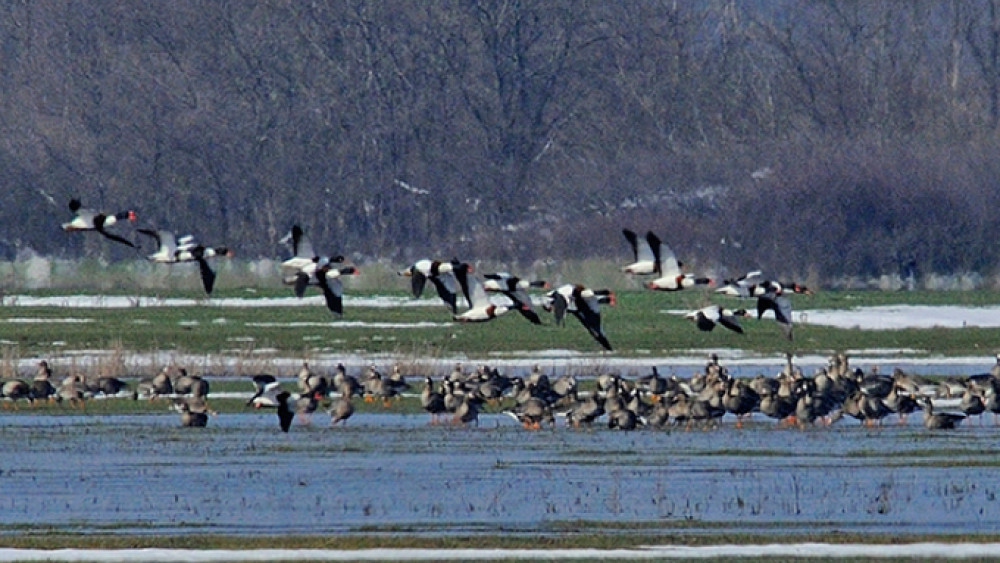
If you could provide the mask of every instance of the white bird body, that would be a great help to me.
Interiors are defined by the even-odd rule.
[[[762,275],[762,271],[752,271],[734,280],[727,280],[723,287],[716,289],[716,293],[734,297],[747,298],[755,296],[752,293],[756,288],[759,281]]]
[[[106,228],[124,220],[135,222],[136,216],[135,211],[124,211],[114,214],[107,214],[84,208],[79,200],[74,198],[69,203],[69,208],[75,215],[70,221],[62,224],[61,228],[66,232],[93,231],[97,232],[109,239],[130,246],[135,247],[134,243],[118,235],[108,232]]]
[[[505,272],[486,274],[482,285],[486,291],[492,293],[499,293],[505,296],[510,302],[510,306],[517,311],[528,320],[534,324],[541,324],[541,320],[532,308],[532,300],[527,290],[534,288],[548,288],[548,283],[544,281],[531,281],[522,279]]]
[[[615,304],[614,293],[609,290],[594,290],[581,285],[565,284],[546,294],[545,309],[553,312],[557,324],[562,324],[564,316],[566,312],[573,314],[588,331],[590,335],[608,351],[612,351],[612,346],[604,334],[601,323],[600,310],[600,304],[605,303]]]
[[[493,304],[490,299],[484,288],[483,284],[474,276],[469,279],[470,293],[470,308],[461,314],[454,314],[452,319],[458,322],[487,322],[507,312],[509,308],[505,306]]]
[[[698,278],[694,274],[686,273],[688,274],[679,273],[675,275],[664,276],[647,283],[647,289],[666,291],[677,291],[694,288],[700,285],[709,285],[712,281],[708,278]]]
[[[420,259],[409,267],[399,271],[398,275],[411,278],[411,291],[414,298],[419,298],[422,294],[427,281],[430,280],[434,286],[439,296],[449,307],[452,311],[453,315],[457,315],[457,295],[460,288],[470,306],[473,307],[468,278],[473,271],[472,266],[457,260],[447,261],[441,261],[426,259]]]
[[[157,251],[147,256],[148,260],[157,263],[172,264],[190,262],[198,262],[199,270],[206,293],[211,295],[216,275],[208,264],[207,259],[219,256],[231,257],[234,253],[228,248],[223,246],[215,247],[206,247],[197,243],[193,235],[186,235],[177,240],[173,232],[165,230],[138,229],[139,233],[149,236],[155,239],[157,243]]]
[[[633,251],[634,262],[622,268],[623,272],[635,275],[643,275],[658,274],[662,272],[662,261],[667,257],[673,256],[672,252],[652,231],[648,232],[644,238],[639,238],[636,233],[628,229],[623,229],[623,234],[629,242]]]
[[[658,273],[660,277],[646,284],[647,289],[666,291],[676,291],[693,288],[699,285],[709,285],[713,282],[710,278],[697,277],[693,274],[682,272],[680,263],[672,249],[665,243],[661,242],[651,231],[647,236],[651,245],[655,242],[659,243],[657,257],[659,269],[654,273]]]
[[[712,331],[717,323],[737,333],[743,333],[742,326],[739,324],[738,317],[745,317],[749,315],[745,309],[732,310],[716,305],[711,305],[698,310],[688,313],[685,317],[690,320],[694,321],[700,330],[705,331]]]

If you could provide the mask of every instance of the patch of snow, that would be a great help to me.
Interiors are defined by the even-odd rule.
[[[234,308],[247,307],[291,307],[295,306],[326,307],[323,296],[263,298],[207,298],[203,299],[92,295],[77,295],[41,297],[24,295],[5,295],[0,300],[0,305],[15,307],[107,308],[112,309],[142,307],[230,307]],[[344,306],[383,308],[416,306],[421,307],[435,306],[444,307],[443,301],[435,298],[415,299],[406,297],[388,296],[354,297],[344,296]]]
[[[994,328],[1000,327],[1000,306],[971,307],[961,306],[891,305],[885,306],[861,307],[846,309],[822,309],[793,311],[793,321],[802,324],[820,325],[851,329],[876,330],[896,330],[912,328],[963,328],[967,327]],[[684,316],[690,312],[685,310],[665,309],[661,313]],[[766,311],[763,318],[773,318],[773,312]]]
[[[968,327],[991,328],[1000,327],[1000,306],[976,307],[950,306],[892,305],[839,310],[810,310],[793,313],[794,320],[807,324],[815,324],[845,328],[857,328],[869,330],[895,330],[911,328],[961,328]]]
[[[404,323],[374,322],[357,321],[334,321],[326,323],[316,322],[247,322],[244,326],[262,328],[374,328],[391,329],[434,328],[455,326],[452,323],[426,322]]]
[[[50,324],[54,323],[69,324],[84,324],[94,322],[94,319],[86,318],[44,318],[16,317],[7,319],[5,322],[17,324]]]

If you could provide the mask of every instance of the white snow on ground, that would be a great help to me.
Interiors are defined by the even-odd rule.
[[[7,295],[0,298],[0,306],[37,307],[94,308],[176,307],[285,307],[298,306],[325,307],[325,299],[321,296],[266,298],[207,298],[203,299],[146,297],[138,296],[72,295],[40,297],[25,295]],[[416,306],[423,307],[435,306],[445,308],[443,302],[436,298],[413,299],[405,297],[388,296],[360,297],[344,296],[344,307],[379,307],[383,308]]]
[[[894,305],[844,309],[822,309],[798,311],[793,312],[793,323],[830,326],[849,329],[853,328],[869,330],[893,330],[911,328],[958,328],[969,327],[992,328],[1000,327],[1000,306],[976,307],[949,306]],[[674,310],[662,310],[666,314],[686,315],[689,311]],[[773,317],[773,313],[767,312],[764,317]]]
[[[955,328],[972,327],[991,328],[1000,327],[1000,307],[922,306],[907,306],[895,305],[859,308],[846,310],[811,310],[793,314],[793,319],[798,322],[848,328],[876,329],[885,330],[912,328]]]
[[[403,323],[373,322],[358,321],[338,321],[329,323],[311,322],[247,322],[244,326],[264,328],[376,328],[388,329],[429,328],[454,327],[454,323],[427,322]]]
[[[109,550],[91,549],[56,549],[48,550],[0,548],[0,561],[166,562],[270,561],[279,560],[378,561],[505,560],[602,559],[625,560],[677,559],[694,559],[742,557],[853,558],[993,558],[1000,549],[1000,543],[930,543],[898,544],[897,545],[802,543],[753,545],[681,546],[643,546],[627,549],[460,549],[380,548],[352,550],[314,549],[203,550],[154,548]]]
[[[23,318],[8,318],[5,322],[16,324],[51,324],[55,323],[62,324],[84,324],[94,322],[94,319],[88,318],[38,318],[27,317]]]
[[[846,309],[824,309],[795,311],[793,320],[798,323],[873,330],[887,330],[909,328],[923,328],[1000,327],[1000,306],[974,307],[952,306],[891,305]],[[0,300],[0,305],[15,307],[118,308],[151,307],[185,307],[200,306],[226,308],[231,307],[278,307],[299,306],[322,307],[326,304],[321,296],[268,298],[220,298],[192,299],[125,296],[75,295],[40,297],[24,295],[5,295]],[[445,307],[438,298],[413,299],[399,296],[344,297],[345,307]],[[664,313],[682,315],[689,311],[663,310]],[[428,323],[427,326],[441,326],[441,323]],[[338,321],[337,326],[348,326]]]

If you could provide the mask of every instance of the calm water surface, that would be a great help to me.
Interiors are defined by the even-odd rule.
[[[1000,525],[1000,480],[995,477],[1000,460],[999,429],[989,420],[951,432],[929,432],[919,425],[919,415],[906,424],[867,430],[852,421],[803,430],[778,427],[762,418],[739,430],[728,415],[717,430],[576,430],[559,425],[553,430],[525,431],[504,415],[484,415],[479,428],[430,425],[422,415],[356,414],[346,428],[329,428],[326,415],[316,414],[311,425],[296,423],[288,435],[278,432],[274,413],[220,414],[203,429],[179,429],[176,415],[98,416],[0,415],[0,526],[7,530],[50,529],[112,533],[340,533],[365,530],[459,533],[502,530],[512,532],[563,529],[564,523],[581,521],[759,529],[796,529],[910,533],[995,531]]]

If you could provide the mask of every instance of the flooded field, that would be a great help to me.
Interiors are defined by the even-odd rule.
[[[759,416],[745,428],[737,430],[728,414],[719,429],[619,432],[600,427],[589,430],[568,429],[561,420],[556,428],[529,432],[505,415],[483,415],[479,428],[430,425],[425,415],[357,414],[345,428],[329,428],[326,415],[316,414],[311,425],[296,423],[289,434],[279,433],[273,411],[218,415],[203,429],[179,429],[176,415],[84,416],[0,415],[0,526],[9,532],[48,530],[130,534],[195,533],[260,534],[399,533],[570,533],[595,523],[634,524],[656,529],[786,531],[792,530],[911,534],[994,532],[1000,525],[1000,482],[994,476],[1000,462],[999,431],[988,418],[951,432],[928,432],[915,416],[906,424],[869,429],[852,422],[806,429],[780,428]]]

